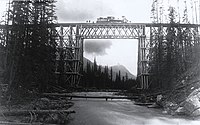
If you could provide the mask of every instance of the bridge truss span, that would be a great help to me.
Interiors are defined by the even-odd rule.
[[[107,24],[103,25],[97,24],[95,25],[82,25],[82,31],[81,35],[85,38],[83,39],[136,39],[140,38],[138,37],[141,33],[142,32],[141,30],[144,25],[136,24],[122,24],[124,25],[116,24]]]

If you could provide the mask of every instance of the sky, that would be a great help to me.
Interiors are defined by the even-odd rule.
[[[91,22],[95,22],[97,18],[102,17],[113,16],[117,18],[124,16],[133,23],[152,23],[151,18],[152,0],[57,0],[56,7],[56,14],[58,18],[58,22],[65,22],[76,23],[81,22],[83,23],[90,19]],[[97,64],[110,66],[119,64],[125,66],[132,74],[137,75],[137,61],[138,41],[133,39],[125,40],[102,40],[84,40],[84,56],[92,61],[93,61],[96,56]],[[177,8],[178,11],[183,12],[183,8],[185,7],[184,0],[157,0],[163,3],[161,6],[165,8],[163,18],[167,15],[168,6],[171,5]],[[0,13],[2,16],[6,9],[6,3],[10,0],[1,0],[0,9]],[[192,5],[189,0],[187,2],[187,7],[195,9],[194,4],[195,0],[191,0],[193,3]],[[199,19],[200,23],[200,13],[198,13]],[[181,2],[177,4],[177,1],[181,1]],[[176,6],[179,4],[179,8]],[[192,14],[189,15],[192,16]],[[194,18],[193,21],[194,23]]]

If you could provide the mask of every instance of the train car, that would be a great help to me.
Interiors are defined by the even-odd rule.
[[[97,19],[96,23],[126,23],[129,21],[123,16],[122,15],[122,19],[115,19],[115,17],[109,16],[105,18],[102,17],[98,18]]]

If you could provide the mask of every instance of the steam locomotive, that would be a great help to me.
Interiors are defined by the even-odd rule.
[[[98,18],[97,19],[96,23],[128,23],[128,20],[124,17],[126,16],[122,16],[122,19],[115,19],[115,17],[109,16],[105,18],[102,17]]]

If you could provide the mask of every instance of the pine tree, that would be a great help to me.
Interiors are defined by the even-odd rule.
[[[87,62],[86,76],[84,76],[88,79],[86,79],[86,83],[87,85],[85,86],[91,87],[92,85],[92,70],[89,62]]]
[[[121,81],[121,71],[119,69],[119,84]]]
[[[9,90],[12,91],[12,89],[17,90],[18,87],[22,86],[22,88],[31,89],[34,85],[34,88],[39,88],[40,92],[46,91],[48,84],[55,84],[55,67],[56,51],[55,29],[52,25],[56,18],[54,15],[54,0],[48,2],[38,1],[31,1],[33,2],[25,1],[12,1],[12,8],[8,11],[9,15],[8,20],[8,24],[13,26],[7,33],[7,46],[8,53],[6,62],[7,62],[6,77],[4,82],[9,84]],[[30,27],[27,27],[27,24],[30,24]],[[49,12],[46,11],[48,8]]]
[[[126,71],[125,81],[128,81],[128,73]]]
[[[177,67],[176,63],[174,62],[179,58],[176,58],[176,45],[178,41],[176,41],[177,37],[177,34],[176,29],[173,25],[176,23],[175,20],[175,9],[172,7],[170,7],[169,10],[169,14],[170,24],[171,24],[167,29],[167,37],[166,35],[167,43],[167,48],[166,46],[167,52],[165,64],[167,65],[163,68],[165,68],[163,71],[165,72],[162,74],[165,74],[165,78],[163,78],[166,83],[164,84],[168,86],[165,87],[171,89],[173,85],[171,84],[172,80],[172,78],[176,75],[176,71],[175,71]]]
[[[110,79],[112,83],[113,80],[113,75],[112,66],[110,69]]]
[[[126,82],[125,81],[125,77],[123,75],[122,79],[122,83]]]
[[[97,70],[97,67],[96,56],[94,59],[94,71],[96,74]]]

